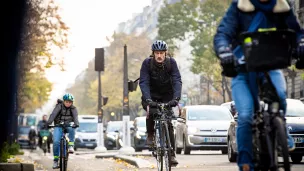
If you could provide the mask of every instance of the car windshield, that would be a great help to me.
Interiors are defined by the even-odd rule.
[[[30,128],[31,127],[20,127],[19,130],[19,134],[29,134]]]
[[[110,123],[109,123],[107,127],[107,132],[111,132],[120,131],[121,130],[123,125],[122,122],[112,123],[114,122]]]
[[[230,120],[232,119],[230,115],[229,110],[225,108],[220,107],[218,108],[198,108],[188,109],[188,120],[192,121],[201,120]]]
[[[77,132],[81,132],[92,133],[97,132],[97,123],[84,123],[80,122],[79,127],[78,129],[77,127]]]
[[[146,127],[146,120],[144,119],[139,119],[137,122],[137,126],[140,127]]]
[[[287,99],[287,106],[286,117],[304,117],[304,104],[300,101],[293,101],[295,100],[289,101]]]

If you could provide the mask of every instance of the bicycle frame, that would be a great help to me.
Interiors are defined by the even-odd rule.
[[[169,171],[171,170],[171,156],[172,150],[173,150],[171,145],[169,132],[168,125],[168,121],[170,122],[172,115],[167,115],[166,104],[159,104],[159,107],[160,111],[154,115],[155,126],[154,124],[155,132],[155,144],[153,154],[156,157],[159,170],[163,170],[163,157],[166,157],[167,160],[165,162],[166,166],[166,170]]]
[[[283,111],[279,109],[279,97],[271,81],[269,74],[265,72],[264,74],[266,78],[268,84],[264,88],[269,89],[266,93],[265,90],[261,90],[262,85],[260,83],[259,85],[261,97],[263,102],[259,104],[259,109],[255,112],[254,116],[254,120],[252,129],[253,133],[253,142],[254,156],[255,162],[254,160],[256,170],[262,169],[264,162],[260,155],[266,155],[263,157],[269,158],[269,164],[266,163],[266,167],[271,168],[279,168],[277,157],[277,148],[276,150],[277,144],[277,135],[275,135],[276,131],[277,131],[274,125],[273,120],[276,118],[281,118],[283,121]],[[264,151],[266,147],[268,151]]]

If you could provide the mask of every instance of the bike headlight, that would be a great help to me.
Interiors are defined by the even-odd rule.
[[[137,131],[136,133],[136,137],[139,139],[142,137],[140,136],[144,136],[147,135],[143,132]]]
[[[188,127],[188,132],[189,134],[193,134],[199,132],[200,130],[198,128],[194,127]]]
[[[44,135],[43,140],[45,140],[46,142],[47,139],[46,135],[45,137]]]

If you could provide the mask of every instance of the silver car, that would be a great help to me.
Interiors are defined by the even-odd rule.
[[[175,138],[176,140],[176,153],[180,154],[183,148],[185,154],[190,154],[190,150],[221,150],[223,154],[227,154],[227,134],[229,126],[231,121],[233,121],[233,117],[230,112],[227,108],[222,106],[208,105],[199,105],[195,106],[187,106],[183,108],[180,118],[177,119],[176,132]]]

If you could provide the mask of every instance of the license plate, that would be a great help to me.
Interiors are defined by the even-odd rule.
[[[304,137],[294,137],[294,142],[296,143],[300,143],[304,142]]]
[[[204,140],[204,142],[226,142],[226,138],[220,137],[205,137]]]
[[[94,146],[92,145],[94,144],[85,144],[85,146],[90,147]]]

